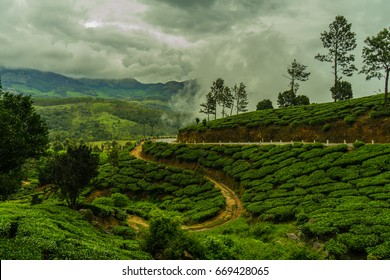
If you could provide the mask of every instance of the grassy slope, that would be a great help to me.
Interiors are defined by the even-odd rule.
[[[221,171],[236,181],[237,191],[241,192],[244,205],[251,216],[264,222],[268,221],[275,225],[286,223],[295,224],[308,243],[320,241],[331,258],[357,258],[390,259],[390,167],[389,163],[390,153],[390,145],[367,145],[349,151],[345,145],[327,148],[320,145],[304,145],[300,144],[279,146],[242,146],[171,145],[160,143],[146,143],[143,150],[159,158],[172,158],[186,162],[197,162],[204,167]]]
[[[383,111],[383,94],[371,96],[343,101],[318,104],[313,104],[305,106],[297,106],[286,108],[263,110],[245,113],[207,122],[207,127],[202,124],[195,125],[184,128],[180,131],[189,131],[196,130],[201,131],[207,128],[216,129],[227,128],[234,128],[240,126],[253,127],[273,125],[287,126],[318,125],[330,124],[338,120],[343,120],[351,124],[360,116],[368,115],[373,118],[376,118],[385,115],[390,115],[390,111]]]

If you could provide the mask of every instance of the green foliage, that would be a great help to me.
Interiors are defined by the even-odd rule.
[[[335,85],[331,87],[331,89],[330,90],[332,94],[332,98],[335,100],[345,100],[352,99],[353,97],[352,86],[349,82],[345,81],[337,81]]]
[[[90,260],[137,259],[152,259],[148,253],[143,252],[137,241],[127,240],[107,233],[103,233],[91,225],[77,212],[66,207],[45,203],[33,206],[14,202],[0,203],[0,259],[17,260],[50,260],[59,259]],[[114,228],[114,232],[122,236],[129,237],[123,230]]]
[[[273,109],[272,101],[269,99],[265,99],[263,100],[258,102],[256,108],[256,110],[262,110]]]
[[[176,217],[171,217],[163,212],[159,211],[152,214],[152,218],[150,221],[149,234],[146,238],[145,243],[145,250],[149,252],[154,258],[159,259],[182,259],[184,256],[184,251],[188,248],[189,244],[189,239],[186,235],[184,231],[180,229],[181,221]]]
[[[16,174],[23,164],[28,158],[41,156],[45,150],[48,143],[48,130],[46,125],[39,115],[35,111],[32,105],[31,97],[19,95],[15,95],[8,92],[4,92],[0,89],[0,170],[0,200],[6,198],[17,190],[18,182],[14,181],[19,177]]]
[[[125,149],[119,152],[118,157],[118,168],[114,167],[110,164],[104,164],[99,167],[99,174],[94,181],[94,185],[99,189],[110,188],[112,194],[110,198],[104,197],[96,198],[93,202],[94,205],[105,205],[111,207],[117,207],[125,209],[146,218],[149,218],[149,211],[153,208],[157,208],[169,211],[176,211],[177,215],[181,216],[184,223],[189,224],[202,222],[215,216],[219,213],[224,206],[224,200],[219,190],[215,189],[213,184],[204,179],[199,175],[194,172],[174,167],[167,167],[166,165],[142,161],[130,156],[129,150]],[[184,148],[172,147],[170,154],[177,153],[182,160],[193,161],[197,161],[199,156],[196,149],[191,153],[187,153]],[[162,157],[166,157],[163,152],[168,145],[163,143],[162,147],[154,147],[153,142],[146,142],[143,148],[144,152],[151,151]],[[136,209],[137,205],[132,200],[144,201],[150,203],[143,209]],[[119,192],[113,194],[113,186]]]
[[[68,146],[66,153],[61,153],[56,155],[48,161],[47,165],[42,171],[41,178],[50,183],[56,186],[66,201],[69,207],[76,209],[77,205],[77,199],[82,189],[86,187],[89,183],[97,174],[97,169],[99,161],[98,155],[92,153],[91,148],[83,144],[76,146]]]
[[[360,73],[366,74],[366,79],[376,78],[380,79],[385,77],[385,84],[384,105],[385,109],[387,107],[388,99],[388,86],[390,70],[389,66],[390,60],[390,34],[389,29],[385,28],[375,36],[369,37],[365,40],[366,45],[363,49],[362,55],[364,64],[362,69]]]
[[[365,145],[365,143],[361,141],[356,141],[353,143],[353,147],[356,149],[357,149]]]

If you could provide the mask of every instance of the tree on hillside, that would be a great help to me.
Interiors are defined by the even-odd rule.
[[[260,110],[273,109],[272,101],[269,99],[265,99],[263,100],[258,102],[257,107],[256,105],[256,110]]]
[[[148,110],[147,109],[145,118],[146,120],[146,124],[150,126],[151,128],[151,136],[155,135],[154,134],[154,127],[159,124],[161,117],[160,113],[156,110],[150,110],[152,109]]]
[[[217,78],[213,83],[210,91],[214,97],[214,98],[216,102],[219,106],[223,105],[224,99],[225,82],[224,81],[222,78]],[[215,118],[216,120],[217,109],[215,112]],[[225,109],[221,110],[224,111],[224,110]]]
[[[90,180],[97,175],[97,169],[99,162],[99,156],[92,153],[92,149],[84,144],[68,146],[66,153],[59,153],[49,160],[41,172],[39,179],[41,184],[51,183],[58,189],[70,208],[75,209],[77,208],[77,199],[81,191],[89,184]]]
[[[291,91],[292,91],[296,94],[299,87],[299,85],[296,81],[307,81],[310,74],[310,72],[305,72],[307,66],[304,65],[298,62],[297,62],[295,58],[294,60],[289,67],[288,65],[287,71],[289,75],[290,76],[283,76],[290,80],[290,84],[289,84]]]
[[[367,74],[366,79],[368,80],[374,77],[380,79],[385,77],[385,90],[384,105],[386,109],[388,102],[388,87],[390,68],[390,30],[385,28],[381,31],[375,36],[369,37],[365,40],[366,45],[363,49],[363,61],[364,65],[361,71],[361,73]]]
[[[227,109],[231,109],[229,110],[232,111],[234,98],[231,90],[228,86],[225,86],[225,87],[222,94],[219,98],[220,104],[222,107],[222,112],[221,110],[222,116],[223,117],[228,116],[229,114]]]
[[[345,81],[339,81],[336,83],[336,87],[334,86],[332,86],[330,90],[331,90],[332,94],[332,98],[336,100],[345,100],[352,99],[353,97],[352,86],[349,82]]]
[[[298,95],[297,97],[296,95],[295,101],[295,105],[299,106],[300,105],[310,105],[310,101],[308,97],[304,95]]]
[[[236,109],[236,114],[238,114],[241,112],[247,112],[248,98],[245,84],[241,82],[238,88],[237,88],[235,84],[235,87],[238,89],[232,92],[234,92],[234,97]]]
[[[206,95],[206,101],[205,103],[201,103],[200,106],[201,106],[200,113],[203,113],[207,115],[207,120],[209,121],[210,118],[208,117],[211,115],[216,115],[216,101],[215,97],[211,91]]]
[[[287,107],[294,106],[295,104],[295,100],[296,96],[293,90],[288,90],[278,94],[277,103],[279,107]]]
[[[46,124],[36,112],[32,105],[32,100],[29,96],[15,95],[7,92],[3,92],[0,88],[0,199],[6,199],[11,193],[15,192],[20,182],[17,179],[20,168],[26,159],[42,155],[46,150],[48,143],[48,129]]]
[[[278,106],[282,108],[284,107],[288,107],[300,105],[309,105],[310,103],[309,99],[308,97],[304,95],[300,95],[296,96],[294,92],[292,90],[288,90],[278,94],[277,102]]]
[[[149,252],[155,259],[183,259],[186,250],[187,252],[191,246],[191,242],[185,231],[180,228],[182,222],[176,217],[172,217],[161,211],[156,211],[151,214],[152,217],[150,222],[149,233],[146,237],[145,244],[145,250]]]
[[[353,72],[358,70],[352,62],[354,62],[354,55],[349,53],[356,48],[356,42],[355,33],[351,31],[351,24],[347,22],[344,16],[336,16],[335,20],[329,25],[329,31],[325,31],[321,34],[321,38],[324,48],[327,48],[329,52],[325,55],[318,54],[314,57],[320,61],[332,63],[332,67],[334,76],[334,88],[337,89],[337,82],[341,80],[340,72],[344,75],[348,76],[352,76]],[[334,101],[336,102],[339,95],[337,92],[334,96]]]

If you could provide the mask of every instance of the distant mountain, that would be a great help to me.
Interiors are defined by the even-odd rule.
[[[168,101],[174,95],[183,89],[186,83],[191,83],[196,81],[177,82],[173,81],[165,83],[148,84],[144,84],[132,78],[115,80],[109,79],[77,79],[51,72],[45,72],[29,69],[14,69],[0,68],[0,72],[3,88],[7,90],[37,97],[83,97],[88,96],[104,98],[129,99],[134,100],[155,100]]]

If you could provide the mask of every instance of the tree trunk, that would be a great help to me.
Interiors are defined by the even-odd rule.
[[[388,86],[389,78],[390,68],[386,70],[385,86],[384,101],[384,107],[387,108],[388,100]]]
[[[337,84],[338,79],[337,72],[337,61],[338,57],[337,53],[338,49],[337,42],[336,43],[335,51],[334,64],[334,87],[335,91],[334,102],[337,102],[337,98],[338,94],[336,86]]]

